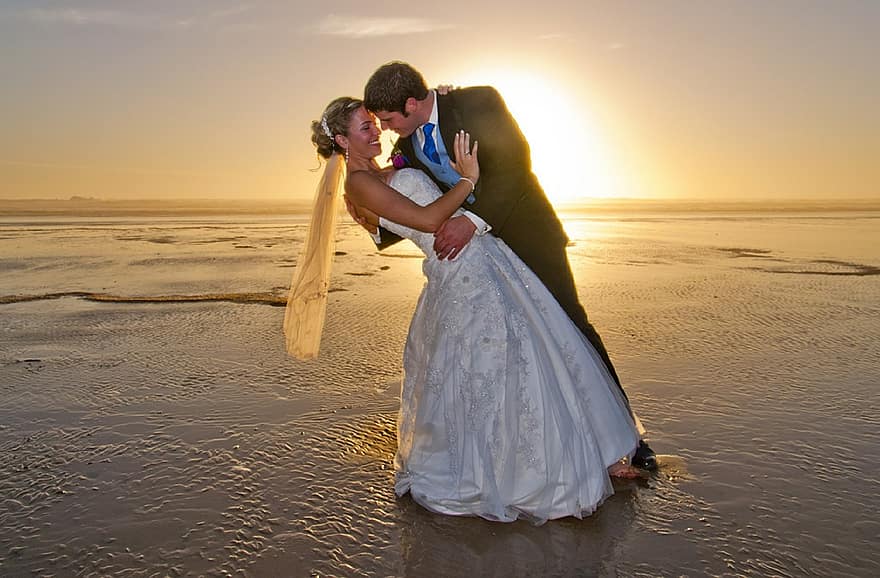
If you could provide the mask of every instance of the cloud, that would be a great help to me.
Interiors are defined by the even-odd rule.
[[[452,25],[421,18],[391,17],[370,17],[329,15],[317,24],[316,31],[319,35],[338,36],[360,39],[367,38],[406,35],[450,29]]]
[[[26,18],[37,22],[56,23],[62,23],[79,25],[98,24],[122,24],[126,22],[127,18],[121,12],[98,10],[60,9],[38,9],[27,10],[25,14]]]
[[[157,14],[116,11],[67,8],[36,8],[24,11],[22,15],[27,20],[38,23],[77,26],[104,26],[128,29],[188,29],[196,23],[194,19],[185,17],[173,18]]]
[[[252,11],[254,7],[250,4],[240,4],[217,10],[210,14],[211,18],[219,18],[217,19],[236,17],[245,13]]]
[[[561,33],[545,33],[547,34],[542,34],[536,37],[537,39],[542,40],[549,40],[566,39],[570,39],[569,35]]]

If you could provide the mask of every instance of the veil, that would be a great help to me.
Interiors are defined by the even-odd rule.
[[[335,228],[338,211],[338,188],[343,171],[344,163],[340,154],[334,152],[328,160],[316,192],[309,230],[290,287],[283,325],[287,352],[298,359],[311,359],[317,357],[324,323],[335,238]]]

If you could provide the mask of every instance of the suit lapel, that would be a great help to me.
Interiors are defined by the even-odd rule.
[[[454,160],[454,138],[455,134],[462,126],[460,111],[455,105],[455,100],[451,92],[446,95],[437,95],[438,117],[438,121],[442,138],[450,158]]]

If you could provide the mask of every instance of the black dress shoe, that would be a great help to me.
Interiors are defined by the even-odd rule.
[[[656,453],[643,441],[641,439],[635,453],[631,460],[631,464],[636,467],[648,470],[657,470]]]

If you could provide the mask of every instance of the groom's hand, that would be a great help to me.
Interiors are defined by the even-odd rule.
[[[470,219],[463,215],[459,215],[448,220],[435,232],[435,239],[433,247],[439,260],[449,259],[450,260],[454,259],[470,241],[475,233],[476,227]]]

